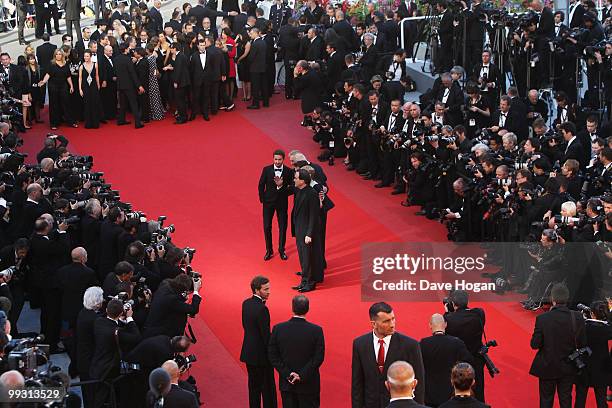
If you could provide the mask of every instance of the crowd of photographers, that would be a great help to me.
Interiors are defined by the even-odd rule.
[[[189,266],[196,251],[191,248],[179,248],[171,242],[174,225],[164,226],[165,216],[149,221],[144,213],[133,210],[103,178],[103,173],[92,171],[93,157],[75,156],[68,149],[68,140],[62,136],[49,135],[37,157],[38,165],[24,164],[25,155],[15,149],[22,141],[8,129],[1,137],[0,259],[0,316],[6,323],[0,333],[0,372],[16,370],[28,379],[28,384],[58,385],[58,373],[49,363],[46,371],[36,367],[48,362],[49,354],[67,352],[70,358],[69,376],[80,380],[84,405],[88,407],[102,407],[111,400],[120,406],[144,406],[149,373],[169,360],[176,361],[165,365],[176,383],[190,391],[176,390],[177,398],[187,398],[191,407],[198,406],[194,380],[176,382],[196,358],[185,354],[195,337],[184,335],[188,317],[198,314],[201,298],[198,292],[202,285],[201,276]],[[20,332],[18,322],[26,299],[31,309],[40,309],[41,335]],[[49,348],[37,347],[38,343],[48,344]]]

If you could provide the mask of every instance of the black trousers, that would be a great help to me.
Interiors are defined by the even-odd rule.
[[[482,359],[480,355],[474,355],[473,358],[473,367],[475,371],[475,383],[473,389],[475,398],[484,403],[485,401],[485,389],[484,391],[485,383],[484,385],[485,374],[484,370],[485,364],[484,360]]]
[[[35,37],[37,38],[41,38],[44,32],[46,24],[49,19],[49,31],[50,29],[50,14],[49,10],[43,7],[35,7],[36,18]],[[51,34],[50,30],[48,34]]]
[[[269,204],[264,202],[263,207],[263,220],[264,234],[266,246],[266,251],[273,252],[272,231],[272,223],[275,212],[276,213],[279,230],[279,241],[278,250],[280,252],[285,250],[286,236],[288,221],[288,208],[284,205],[279,205],[275,203]]]
[[[379,136],[372,133],[369,133],[366,140],[366,145],[368,161],[368,169],[373,177],[379,175],[380,165],[379,156],[380,150],[379,146],[380,140]]]
[[[149,93],[148,89],[145,88],[145,92],[144,93],[137,96],[138,102],[140,109],[141,116],[141,120],[146,121],[150,121],[150,104]]]
[[[49,288],[42,288],[42,301],[40,319],[41,332],[45,335],[45,341],[50,345],[51,349],[56,348],[59,340],[61,325],[61,292],[59,289]]]
[[[275,60],[271,60],[266,63],[267,72],[266,70],[267,80],[267,86],[266,90],[269,97],[272,95],[274,91],[274,86],[276,82],[276,64]]]
[[[208,93],[208,97],[204,98],[202,106],[203,111],[207,116],[209,111],[213,114],[217,114],[219,107],[219,91],[220,81],[205,81],[204,85],[205,89],[205,94]]]
[[[320,405],[320,395],[316,394],[301,394],[290,392],[281,391],[281,395],[283,408],[318,408]]]
[[[284,84],[285,90],[285,95],[289,97],[290,97],[294,96],[293,83],[294,78],[293,75],[293,70],[292,70],[288,60],[284,60],[284,69],[285,81],[284,79],[285,85]]]
[[[311,243],[307,245],[304,241],[304,237],[296,237],[296,245],[302,273],[302,284],[304,285],[323,282],[323,267],[320,238],[317,233],[313,235]]]
[[[187,102],[186,104],[187,88],[185,87],[181,87],[177,88],[174,88],[174,100],[178,114],[178,120],[183,120],[183,121],[187,119]]]
[[[596,404],[597,408],[608,408],[606,396],[607,387],[605,385],[590,387],[586,385],[580,384],[576,384],[576,392],[574,408],[585,408],[587,396],[589,388],[593,388],[595,396]]]
[[[539,379],[539,384],[540,408],[552,408],[553,406],[555,391],[557,392],[559,401],[559,408],[572,408],[572,390],[574,379],[571,377],[564,377],[564,378],[549,380]]]
[[[100,97],[101,99],[104,117],[105,120],[111,120],[116,118],[117,114],[117,91],[116,82],[111,80],[107,82],[107,86],[103,88],[100,88]]]
[[[53,127],[58,127],[62,122],[62,118],[67,124],[71,124],[74,122],[69,106],[69,100],[70,96],[67,83],[66,85],[59,88],[49,87],[49,107],[50,125]]]
[[[251,72],[252,94],[253,100],[253,104],[258,106],[261,101],[265,107],[269,105],[268,85],[267,84],[268,81],[266,72]]]
[[[322,268],[325,269],[327,268],[327,264],[325,255],[326,239],[327,214],[327,211],[322,211],[321,214],[321,233],[320,240],[321,256]]]
[[[82,399],[84,408],[94,408],[94,397],[96,388],[96,384],[85,384],[81,386],[81,390],[83,398]],[[86,372],[79,372],[79,377],[80,381],[87,381],[91,380],[90,376],[88,371]]]
[[[18,333],[17,323],[25,302],[25,290],[22,282],[15,282],[11,281],[9,284],[10,290],[12,297],[11,308],[8,315],[9,319],[12,323],[11,328],[11,336],[16,337]]]
[[[249,400],[249,408],[277,408],[277,403],[276,388],[274,376],[274,371],[271,366],[265,367],[247,365]]]
[[[119,90],[119,108],[118,123],[124,123],[126,120],[126,111],[128,103],[131,112],[134,117],[135,126],[140,126],[141,122],[140,110],[138,105],[137,98],[137,93],[133,88],[128,90]]]

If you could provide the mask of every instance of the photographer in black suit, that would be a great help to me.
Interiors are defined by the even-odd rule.
[[[353,342],[352,359],[352,375],[351,390],[352,408],[379,408],[386,407],[390,399],[389,391],[385,385],[389,368],[395,361],[406,361],[413,367],[418,385],[415,391],[415,401],[422,403],[425,396],[425,375],[420,347],[417,341],[395,331],[395,316],[390,305],[383,302],[372,304],[369,310],[370,321],[373,331],[356,338]],[[373,359],[373,354],[377,356],[376,360]]]
[[[484,333],[485,319],[485,313],[483,309],[479,308],[468,308],[469,297],[467,292],[463,290],[453,290],[449,297],[450,303],[445,303],[446,313],[443,315],[447,323],[446,334],[457,337],[463,341],[472,356],[472,362],[476,374],[474,390],[475,397],[480,401],[484,402],[485,398],[484,387],[484,368],[485,362],[479,352],[483,346],[482,339]]]
[[[114,57],[113,64],[117,81],[117,88],[119,96],[119,114],[117,124],[122,125],[129,124],[125,117],[128,103],[134,119],[134,124],[136,129],[141,128],[144,126],[141,122],[140,109],[137,100],[137,93],[142,95],[145,91],[139,80],[130,55],[129,44],[125,42],[120,44],[119,49],[120,54]]]
[[[103,290],[99,287],[94,286],[87,289],[84,294],[82,299],[83,307],[78,314],[76,326],[76,358],[77,370],[81,381],[87,381],[91,379],[90,374],[91,363],[95,348],[96,341],[94,329],[95,321],[101,316],[100,311],[104,304]],[[94,393],[96,388],[94,384],[85,384],[81,386],[83,397],[84,408],[89,408],[93,407],[94,401]]]
[[[174,98],[178,113],[175,124],[183,124],[187,122],[187,90],[191,83],[189,73],[189,60],[186,54],[181,51],[181,45],[175,42],[170,47],[173,59],[172,66],[171,80],[174,91]]]
[[[194,316],[198,313],[201,300],[199,290],[203,284],[201,278],[192,278],[185,274],[180,274],[174,278],[165,280],[154,294],[149,313],[145,326],[144,337],[149,337],[160,334],[164,334],[171,337],[183,334],[187,323],[187,316]],[[193,293],[191,303],[186,302],[189,293]]]
[[[586,346],[585,323],[581,314],[570,310],[567,306],[569,298],[569,291],[564,284],[555,284],[551,291],[551,298],[553,306],[550,311],[537,316],[530,344],[532,349],[538,350],[530,369],[530,374],[539,378],[540,408],[553,408],[555,390],[558,395],[560,408],[572,408],[572,389],[577,371],[575,363],[568,359],[576,350]]]
[[[285,249],[288,215],[288,196],[294,193],[292,184],[294,175],[292,170],[283,164],[285,157],[285,152],[281,150],[276,150],[273,154],[273,164],[263,168],[258,185],[259,200],[263,207],[263,224],[266,247],[265,262],[273,257],[272,224],[274,213],[276,213],[279,229],[279,242],[278,249],[281,260],[288,260]]]
[[[390,394],[390,404],[385,408],[427,408],[424,406],[414,401],[414,391],[419,381],[415,377],[414,369],[410,364],[404,361],[397,361],[390,365],[387,373],[387,377],[385,384]]]
[[[307,407],[318,408],[320,404],[320,378],[319,369],[324,360],[325,348],[323,331],[321,327],[306,320],[306,315],[309,310],[309,299],[303,295],[297,295],[292,300],[292,307],[293,317],[288,321],[274,326],[270,339],[269,348],[269,357],[270,361],[279,374],[279,387],[284,408],[296,408]]]
[[[240,361],[246,363],[248,376],[249,402],[249,408],[263,408],[275,408],[277,405],[276,388],[273,368],[268,358],[268,348],[270,336],[270,318],[269,311],[265,304],[270,294],[270,284],[269,279],[263,276],[255,276],[250,284],[253,295],[242,303],[242,324],[244,332]]]
[[[472,358],[464,343],[461,339],[446,334],[446,330],[447,324],[442,315],[438,314],[433,314],[430,320],[429,326],[432,332],[432,336],[424,338],[420,341],[420,344],[426,376],[426,384],[425,403],[429,406],[436,407],[445,402],[453,395],[453,389],[450,380],[449,380],[453,366],[458,362],[462,361],[469,362]]]
[[[179,385],[179,380],[181,372],[177,364],[174,360],[168,360],[162,364],[161,368],[167,372],[170,376],[171,388],[169,392],[164,397],[164,406],[180,408],[198,408],[200,405],[195,394],[183,388]]]
[[[122,301],[115,299],[111,299],[106,306],[106,316],[98,318],[94,324],[95,348],[91,359],[90,374],[91,378],[103,381],[96,386],[94,408],[103,408],[110,395],[110,387],[108,383],[120,375],[120,363],[123,351],[133,346],[140,341],[140,334],[132,316],[133,312],[131,308],[125,309]],[[125,383],[119,382],[120,387]]]
[[[320,75],[316,70],[312,68],[308,62],[304,60],[299,60],[293,72],[294,80],[293,78],[295,91],[299,93],[301,98],[301,108],[303,114],[311,113],[315,108],[321,105],[321,99],[324,88],[324,84]]]

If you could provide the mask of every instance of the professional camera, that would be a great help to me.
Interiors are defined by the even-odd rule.
[[[578,304],[577,304],[576,308],[584,314],[585,319],[590,319],[591,317],[591,308],[581,303],[580,303]]]
[[[190,265],[187,265],[185,268],[185,273],[189,276],[194,280],[196,281],[200,280],[202,275],[198,272],[194,271]]]
[[[500,373],[500,371],[495,365],[488,355],[489,349],[492,347],[497,347],[498,343],[494,340],[489,340],[483,345],[479,351],[479,353],[483,358],[485,360],[485,364],[491,377],[494,378],[495,375]]]
[[[442,302],[448,312],[451,313],[455,311],[454,305],[453,304],[449,297],[444,297],[446,298],[443,298]],[[440,211],[440,214],[442,214],[442,211]]]
[[[584,49],[584,53],[587,57],[588,58],[595,58],[595,53],[600,53],[603,57],[605,54],[605,49],[606,41],[604,40],[592,46],[586,46]]]
[[[192,364],[193,363],[197,361],[197,357],[193,354],[186,356],[185,356],[181,354],[176,354],[174,358],[174,360],[177,364],[179,368],[180,371],[184,371],[190,368]]]
[[[41,344],[44,340],[44,335],[39,335],[35,337],[11,340],[5,347],[4,351],[7,356],[8,365],[10,370],[16,370],[22,373],[26,377],[33,377],[36,373],[38,367],[45,364],[49,361],[49,346]]]
[[[124,312],[126,312],[132,308],[135,302],[131,299],[129,299],[129,294],[125,292],[121,292],[114,296],[109,296],[109,300],[111,299],[115,299],[120,300],[123,304]]]
[[[7,280],[7,281],[11,279],[16,270],[16,266],[12,266],[0,271],[0,278],[3,278]]]
[[[568,362],[574,365],[574,366],[579,372],[586,367],[586,362],[593,352],[589,346],[574,350],[567,358]]]

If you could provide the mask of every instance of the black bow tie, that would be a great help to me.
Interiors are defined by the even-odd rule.
[[[95,56],[98,54],[95,53],[91,53],[91,56]]]
[[[281,173],[283,169],[281,168],[276,168],[275,166],[274,171],[281,171]]]
[[[395,117],[399,114],[397,113],[392,113],[392,116]]]

